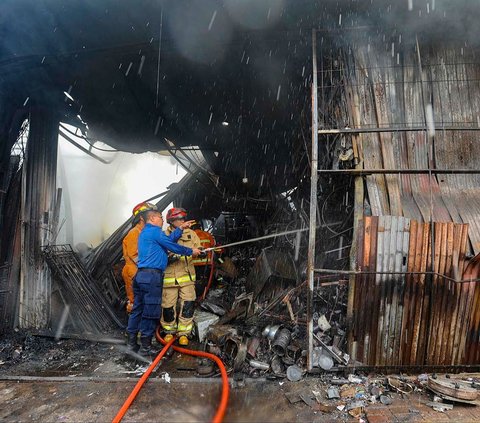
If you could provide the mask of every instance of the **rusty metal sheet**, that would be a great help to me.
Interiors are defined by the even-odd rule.
[[[386,259],[390,238],[390,221],[385,219],[385,216],[379,216],[379,224],[377,236],[377,261],[376,270],[378,273],[380,294],[379,301],[377,305],[378,309],[377,330],[377,339],[375,347],[376,349],[376,360],[375,364],[382,365],[383,359],[382,354],[383,332],[384,314],[386,298],[386,292],[385,275],[380,273],[384,270]]]
[[[457,315],[455,323],[454,336],[452,337],[453,341],[452,356],[451,363],[460,361],[459,352],[461,335],[461,331],[456,330],[458,327],[462,327],[462,320],[464,317],[464,311],[461,306],[462,306],[464,299],[464,285],[456,287],[458,297],[457,302]],[[460,244],[459,248],[458,269],[457,274],[463,276],[459,276],[459,279],[465,277],[464,270],[466,259],[465,260],[466,247],[466,243],[468,236],[468,225],[462,225],[461,227]]]
[[[402,277],[399,282],[396,302],[397,304],[397,308],[394,320],[394,331],[393,358],[395,363],[400,364],[400,355],[402,335],[402,323],[404,302],[406,282],[406,277]],[[401,240],[401,244],[398,246],[396,254],[396,268],[401,272],[407,272],[410,241],[410,228],[411,220],[409,219],[403,218],[403,236]]]
[[[362,231],[362,244],[358,260],[361,270],[378,273],[357,275],[354,303],[354,326],[358,354],[356,358],[369,365],[447,365],[466,364],[477,357],[480,316],[477,309],[480,301],[480,295],[475,283],[458,284],[442,276],[459,279],[480,273],[480,255],[476,267],[471,262],[464,273],[468,233],[468,225],[449,222],[422,223],[398,216],[383,216],[377,217],[365,216]],[[429,271],[437,272],[433,275],[420,273]],[[404,272],[419,272],[415,274],[396,274]]]
[[[366,289],[366,275],[361,275],[357,277],[357,285],[355,302],[356,310],[358,311],[355,316],[355,333],[354,337],[357,343],[356,356],[359,360],[365,359],[363,355],[365,347],[363,339],[364,339],[364,331],[365,327],[364,323],[365,310],[363,304],[363,298],[365,297]],[[359,261],[361,270],[367,271],[370,252],[371,236],[371,231],[372,217],[365,216],[363,227],[364,231],[362,236],[364,243],[360,249]]]
[[[411,346],[413,326],[415,295],[415,289],[416,285],[413,281],[413,275],[408,275],[407,273],[406,278],[405,292],[403,302],[403,309],[401,325],[400,337],[399,341],[400,345],[399,358],[399,363],[410,363],[410,359],[409,353]],[[418,222],[413,219],[410,223],[410,229],[408,251],[407,263],[405,267],[407,272],[412,272],[414,267],[416,249],[421,247],[421,246],[417,239],[417,234]]]
[[[364,178],[373,216],[378,216],[378,229],[373,226],[374,217],[370,217],[367,235],[365,226],[362,269],[376,270],[380,274],[357,277],[362,289],[356,290],[354,318],[357,322],[359,358],[369,364],[450,364],[473,363],[480,358],[480,287],[473,283],[458,284],[438,275],[415,274],[400,278],[380,273],[401,271],[422,272],[432,271],[458,279],[463,278],[467,252],[480,253],[480,175],[430,175],[371,175]],[[422,51],[421,66],[416,51],[404,52],[401,63],[396,63],[384,49],[369,49],[360,42],[347,66],[355,66],[355,72],[347,72],[346,87],[356,104],[349,103],[349,109],[356,111],[356,124],[367,127],[425,124],[425,98],[433,102],[435,126],[458,124],[477,126],[480,113],[480,96],[471,94],[480,91],[480,68],[476,63],[475,52],[450,48],[433,51]],[[363,158],[363,167],[368,169],[397,168],[478,168],[480,144],[474,131],[444,132],[437,130],[433,140],[424,131],[381,134],[358,134],[358,156]],[[480,274],[480,265],[468,264],[466,274]],[[407,258],[405,262],[398,262],[400,256]],[[362,293],[370,298],[357,297]]]
[[[423,274],[415,275],[414,282],[417,286],[413,335],[410,359],[412,364],[422,364],[424,361],[425,347],[425,336],[426,314],[429,296],[429,290],[425,288],[430,278]],[[414,271],[425,272],[430,264],[430,232],[431,226],[427,223],[422,223],[419,227],[419,231],[417,239],[421,238],[421,249],[417,249]]]
[[[468,309],[472,310],[470,322],[466,322],[463,318],[463,324],[466,323],[467,329],[467,335],[463,341],[460,336],[455,339],[459,342],[457,354],[458,359],[464,358],[467,363],[478,363],[478,359],[480,346],[480,315],[479,311],[480,307],[480,295],[479,284],[471,283],[462,285],[462,294],[466,297],[470,297],[471,308],[466,305],[463,315],[468,313]],[[480,255],[476,255],[467,265],[463,276],[466,279],[474,279],[480,277]]]

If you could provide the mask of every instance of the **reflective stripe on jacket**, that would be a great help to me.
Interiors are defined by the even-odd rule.
[[[176,235],[183,236],[183,232],[179,229],[172,231],[174,235],[170,237],[164,234],[160,227],[147,223],[141,232],[138,239],[138,260],[137,264],[139,269],[146,268],[158,269],[163,271],[167,266],[167,257],[168,251],[182,255],[191,255],[193,251],[189,248],[176,242]]]
[[[181,256],[178,260],[168,265],[165,271],[164,278],[164,285],[173,285],[177,283],[183,285],[193,283],[195,283],[196,278],[195,269],[193,264],[193,260],[191,256]],[[177,242],[179,245],[190,248],[199,248],[201,245],[200,240],[194,231],[190,229],[185,229],[181,237]],[[168,236],[174,229],[171,225],[165,231]]]

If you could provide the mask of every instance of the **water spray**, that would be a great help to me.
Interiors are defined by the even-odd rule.
[[[304,228],[302,229],[297,229],[276,233],[258,237],[253,238],[219,246],[211,247],[201,250],[204,252],[219,250],[230,247],[244,244],[251,243],[286,235],[301,233],[309,230],[309,228]],[[344,222],[335,222],[328,225],[329,226],[339,224]],[[319,228],[327,225],[320,225],[316,227]]]

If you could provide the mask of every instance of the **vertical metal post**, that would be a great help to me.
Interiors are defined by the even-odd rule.
[[[312,29],[312,73],[313,71],[312,80],[312,140],[311,165],[311,178],[309,236],[308,251],[308,280],[307,313],[308,346],[307,365],[307,370],[310,371],[313,369],[312,357],[313,359],[313,301],[314,279],[315,255],[316,225],[317,196],[318,164],[318,107],[317,84],[317,67],[316,44],[316,30]]]
[[[53,108],[47,105],[33,107],[30,114],[30,125],[26,156],[23,166],[22,197],[21,267],[20,282],[19,325],[23,328],[47,328],[50,322],[51,290],[51,274],[41,251],[41,247],[50,244],[52,237],[52,219],[56,194],[56,179],[59,117]]]

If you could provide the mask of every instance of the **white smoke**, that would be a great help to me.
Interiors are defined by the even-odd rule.
[[[122,152],[104,152],[92,149],[92,152],[112,163],[104,164],[91,157],[74,146],[60,136],[59,143],[57,186],[63,189],[63,194],[60,221],[61,228],[56,243],[69,243],[74,246],[80,243],[85,243],[90,246],[96,246],[110,235],[129,218],[133,207],[137,204],[165,190],[171,184],[180,180],[186,172],[175,164],[172,158],[149,152],[141,154]],[[96,146],[107,149],[112,148],[97,142]],[[77,137],[76,142],[82,142]]]

